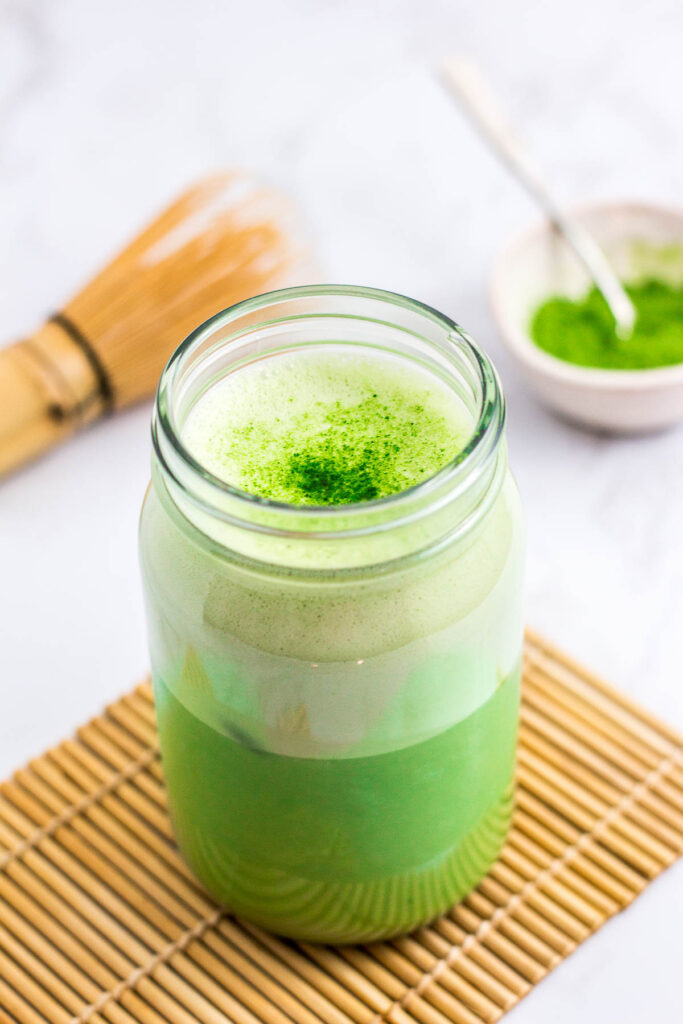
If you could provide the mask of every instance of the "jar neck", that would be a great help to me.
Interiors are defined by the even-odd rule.
[[[228,558],[314,573],[392,565],[467,536],[487,513],[499,491],[505,469],[503,437],[505,410],[497,375],[488,359],[456,324],[435,310],[393,293],[348,286],[312,286],[269,293],[233,306],[198,328],[179,347],[162,374],[154,410],[152,429],[158,477],[171,502],[186,521]],[[322,349],[330,344],[360,355],[387,354],[403,359],[438,378],[468,410],[474,426],[466,446],[435,475],[398,494],[353,505],[325,506],[295,506],[252,495],[211,474],[182,444],[182,426],[197,400],[219,379],[252,363],[284,354]]]

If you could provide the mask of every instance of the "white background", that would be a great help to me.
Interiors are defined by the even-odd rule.
[[[629,441],[585,434],[552,418],[531,399],[502,354],[485,300],[487,275],[495,251],[535,214],[444,96],[432,73],[435,62],[453,50],[477,55],[567,201],[632,197],[677,202],[683,173],[681,117],[683,16],[680,0],[572,0],[478,0],[215,2],[46,0],[0,4],[0,310],[6,339],[21,335],[60,303],[152,213],[193,177],[218,166],[251,166],[298,196],[330,280],[383,286],[419,297],[456,318],[483,344],[500,367],[508,397],[511,458],[526,504],[529,532],[527,612],[530,623],[675,724],[683,727],[681,591],[683,583],[683,431]],[[0,775],[56,741],[145,673],[146,657],[136,551],[136,520],[148,475],[148,406],[93,430],[0,487]],[[623,1024],[680,1019],[682,870],[674,868],[552,975],[509,1018],[522,1024]]]

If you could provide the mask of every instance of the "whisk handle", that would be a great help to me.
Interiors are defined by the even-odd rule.
[[[100,417],[107,408],[96,369],[60,322],[49,321],[32,336],[0,350],[0,476],[31,460],[78,430],[87,423]]]

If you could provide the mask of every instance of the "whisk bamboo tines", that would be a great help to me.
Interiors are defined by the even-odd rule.
[[[292,206],[282,195],[258,185],[243,172],[220,173],[193,186],[166,209],[80,292],[32,336],[0,351],[0,474],[26,462],[90,422],[153,393],[161,370],[172,351],[194,327],[216,312],[236,302],[271,289],[305,281],[311,267]]]

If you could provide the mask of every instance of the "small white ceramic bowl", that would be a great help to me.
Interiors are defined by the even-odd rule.
[[[581,367],[559,359],[536,347],[529,334],[529,324],[535,308],[552,295],[583,296],[592,284],[588,274],[547,220],[517,239],[503,251],[495,262],[490,283],[490,302],[502,339],[540,400],[564,416],[595,429],[621,433],[638,433],[661,429],[683,420],[683,364],[646,370],[608,370]],[[654,275],[680,285],[683,281],[683,211],[644,203],[613,203],[581,208],[573,213],[596,238],[622,280],[629,281]]]

